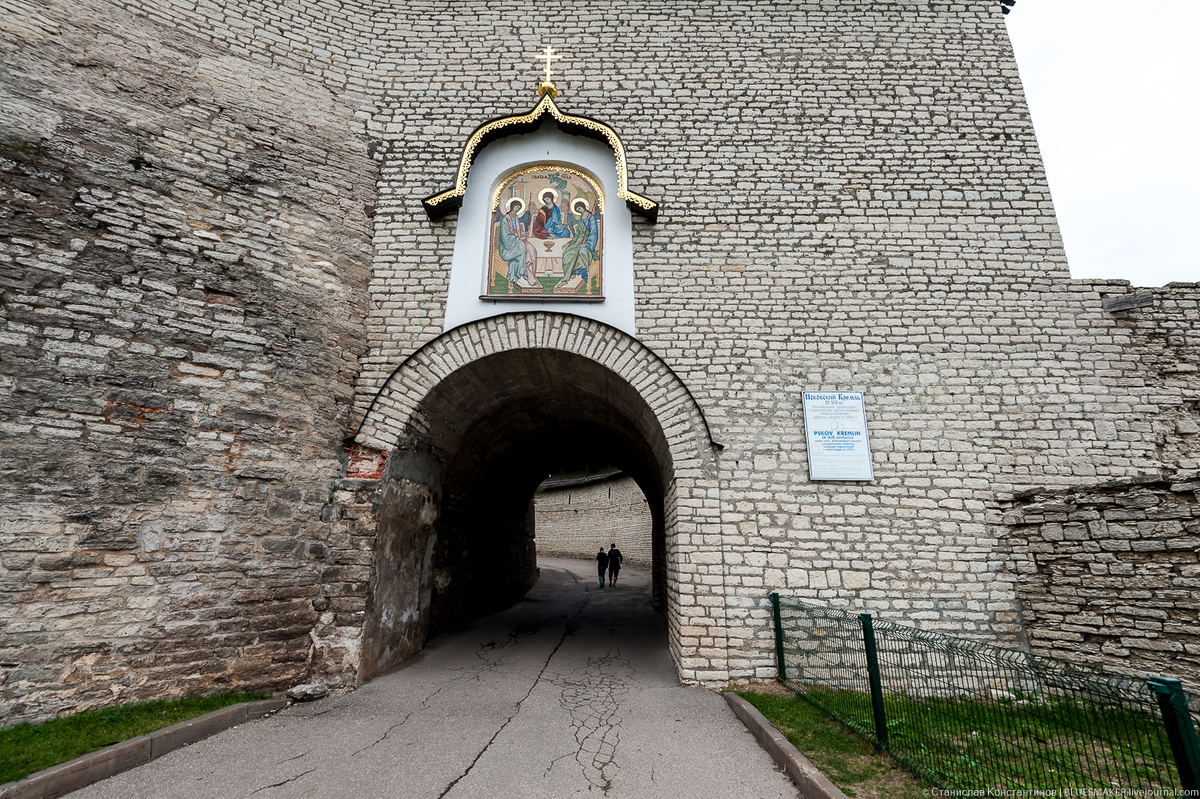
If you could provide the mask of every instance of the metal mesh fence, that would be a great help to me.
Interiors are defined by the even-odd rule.
[[[1073,790],[1077,796],[1120,796],[1130,792],[1195,790],[1200,764],[1193,724],[1200,702],[1183,692],[1177,681],[1104,676],[1059,662],[900,625],[775,596],[781,679],[788,687],[938,786],[946,789]]]

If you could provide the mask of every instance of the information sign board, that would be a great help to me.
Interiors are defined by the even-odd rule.
[[[803,402],[810,480],[873,480],[873,472],[862,392],[826,391],[805,391],[803,395]]]

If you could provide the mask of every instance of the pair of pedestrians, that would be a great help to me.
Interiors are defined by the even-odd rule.
[[[599,584],[601,588],[605,586],[605,575],[607,570],[610,588],[615,586],[623,558],[615,543],[612,543],[607,553],[601,546],[596,556]]]

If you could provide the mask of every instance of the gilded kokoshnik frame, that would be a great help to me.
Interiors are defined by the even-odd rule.
[[[430,219],[437,219],[460,206],[465,195],[468,178],[476,153],[485,145],[504,136],[533,132],[545,117],[552,118],[562,131],[572,135],[580,135],[606,142],[612,150],[616,160],[617,184],[617,198],[624,201],[631,211],[654,223],[657,219],[659,207],[657,203],[630,190],[627,184],[627,162],[624,148],[615,130],[603,123],[587,117],[565,114],[555,104],[556,91],[551,83],[540,86],[540,99],[533,109],[527,114],[496,119],[482,125],[473,132],[463,148],[453,186],[422,199],[422,203]]]
[[[577,169],[553,164],[540,164],[516,170],[502,178],[492,193],[489,231],[482,300],[542,300],[603,302],[604,194],[599,180]]]

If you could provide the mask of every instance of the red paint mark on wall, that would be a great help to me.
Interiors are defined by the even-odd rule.
[[[389,452],[375,450],[355,444],[345,447],[348,460],[345,478],[350,479],[380,479]]]

